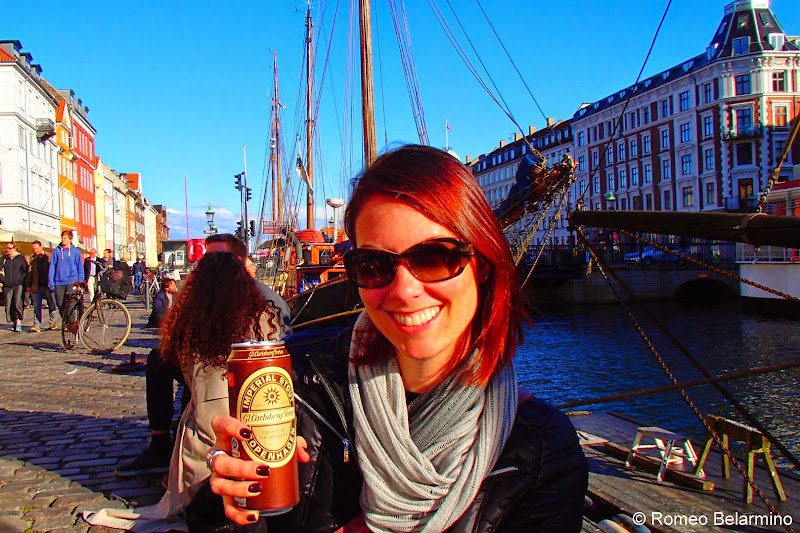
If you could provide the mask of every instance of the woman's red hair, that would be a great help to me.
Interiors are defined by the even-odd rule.
[[[471,345],[467,345],[465,337],[446,371],[452,370],[477,347],[478,356],[466,371],[466,381],[484,384],[513,358],[517,344],[523,340],[522,322],[523,310],[516,272],[505,237],[475,178],[467,167],[446,152],[425,146],[408,145],[383,154],[359,176],[344,215],[345,228],[354,245],[358,246],[355,232],[356,220],[362,208],[373,196],[382,195],[401,200],[473,245],[477,252],[476,273],[479,279],[479,295],[478,308],[472,322]],[[388,340],[380,334],[362,353],[367,354],[362,358],[354,360],[354,364],[371,364],[387,352]],[[488,274],[488,281],[482,282],[480,278],[483,273]]]

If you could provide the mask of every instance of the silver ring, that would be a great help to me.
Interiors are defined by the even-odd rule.
[[[213,466],[213,461],[216,456],[220,454],[228,455],[224,450],[218,449],[212,449],[207,452],[206,457],[206,463],[208,468],[211,472],[215,472]]]

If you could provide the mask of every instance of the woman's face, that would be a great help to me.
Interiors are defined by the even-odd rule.
[[[394,280],[386,287],[374,289],[359,288],[367,312],[375,325],[396,348],[398,356],[433,363],[436,368],[442,368],[450,358],[460,337],[468,330],[478,306],[478,290],[473,259],[463,272],[454,278],[438,282],[424,282],[417,279],[402,265],[398,267]],[[454,233],[403,202],[383,196],[376,196],[367,201],[355,221],[356,240],[359,247],[385,250],[400,253],[417,244],[431,239],[444,237],[458,238]]]

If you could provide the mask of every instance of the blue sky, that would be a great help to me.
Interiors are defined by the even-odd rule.
[[[239,215],[238,195],[232,177],[243,169],[242,147],[247,146],[247,170],[254,197],[249,213],[258,212],[269,134],[269,100],[272,94],[272,51],[277,50],[284,136],[290,143],[299,124],[296,115],[303,48],[305,2],[261,2],[158,2],[145,0],[134,5],[77,1],[66,4],[43,0],[35,8],[0,19],[0,39],[17,39],[43,68],[43,76],[58,88],[72,88],[90,109],[90,120],[97,130],[96,153],[115,170],[141,173],[146,197],[173,210],[169,220],[172,238],[185,238],[184,176],[188,178],[190,237],[201,237],[209,202],[214,208],[219,229],[232,232]],[[582,102],[593,102],[634,82],[667,0],[564,0],[559,3],[480,1],[547,117],[569,119]],[[512,135],[514,126],[478,85],[449,42],[426,1],[407,1],[407,16],[430,143],[445,146],[445,120],[450,123],[450,146],[462,157],[487,152]],[[318,207],[317,227],[332,214],[324,209],[324,198],[346,196],[347,181],[360,170],[360,140],[342,141],[347,124],[360,129],[360,116],[343,104],[348,91],[346,77],[349,2],[341,0],[320,105],[316,191]],[[382,0],[373,0],[376,113],[378,145],[418,141],[400,62],[388,5]],[[702,52],[718,27],[726,1],[674,0],[644,75],[651,75]],[[543,127],[544,120],[488,28],[475,0],[462,0],[457,14],[519,124]],[[315,3],[312,14],[323,36],[317,58],[319,86],[336,0]],[[800,14],[796,0],[772,0],[772,8],[788,35],[800,35]],[[454,31],[458,25],[444,0],[437,1]],[[357,84],[348,90],[357,96]]]

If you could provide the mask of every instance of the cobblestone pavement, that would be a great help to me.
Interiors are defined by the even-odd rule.
[[[129,374],[115,373],[113,368],[134,353],[141,362],[156,342],[155,331],[143,328],[149,314],[136,296],[132,295],[125,302],[133,318],[131,336],[123,347],[110,355],[94,355],[82,349],[64,351],[60,331],[28,332],[33,317],[31,308],[25,310],[24,333],[12,332],[9,324],[0,324],[0,533],[63,531],[93,532],[118,531],[89,526],[79,517],[82,510],[143,505],[158,502],[163,492],[158,475],[122,480],[112,474],[119,462],[138,455],[146,446],[149,435],[146,415],[144,370]]]

